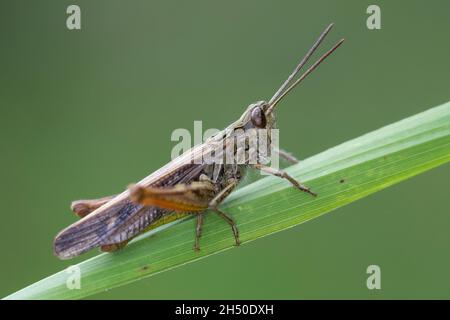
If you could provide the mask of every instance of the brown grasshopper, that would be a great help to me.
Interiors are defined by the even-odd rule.
[[[206,163],[198,160],[206,153],[223,154],[226,147],[236,140],[242,139],[242,132],[258,129],[266,129],[268,133],[275,125],[274,108],[287,94],[305,78],[345,40],[340,41],[321,57],[294,82],[294,79],[334,25],[330,24],[323,32],[269,102],[261,101],[251,104],[238,120],[219,133],[187,151],[121,194],[93,200],[81,200],[73,202],[71,208],[82,219],[61,231],[54,240],[54,254],[62,259],[69,259],[97,247],[106,252],[115,251],[123,247],[134,237],[156,227],[192,214],[196,214],[197,220],[194,249],[199,250],[199,241],[201,234],[204,214],[208,209],[216,213],[229,224],[233,232],[236,245],[240,244],[238,230],[234,219],[217,207],[235,188],[244,175],[247,168],[251,167],[287,180],[299,190],[316,196],[311,190],[283,171],[267,166],[260,161],[239,163],[235,162]],[[279,149],[274,149],[273,152],[293,163],[298,162],[293,156]],[[248,148],[244,142],[244,147],[231,147],[232,153],[249,153]]]

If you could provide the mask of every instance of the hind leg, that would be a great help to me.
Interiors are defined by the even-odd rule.
[[[80,219],[88,215],[94,211],[98,208],[105,204],[115,197],[117,195],[109,196],[97,199],[81,200],[73,201],[71,204],[71,209]],[[100,246],[100,250],[103,252],[113,252],[121,249],[126,246],[131,239],[118,243],[108,244]]]
[[[194,249],[199,251],[200,247],[199,243],[203,222],[203,212],[208,209],[215,212],[231,226],[235,239],[236,245],[240,244],[237,228],[234,220],[225,213],[219,210],[218,207],[223,200],[233,191],[237,184],[237,179],[229,179],[227,186],[217,193],[213,182],[206,176],[201,176],[199,180],[188,184],[179,184],[175,186],[163,188],[145,187],[135,185],[130,188],[130,196],[132,201],[143,205],[154,206],[179,212],[187,212],[197,214],[197,221],[195,242]]]
[[[125,241],[117,243],[109,244],[104,245],[100,246],[100,251],[105,252],[114,252],[119,250],[125,247],[128,243],[128,242],[132,240],[133,239],[130,239]]]
[[[85,200],[81,200],[73,201],[71,205],[71,209],[78,217],[82,218],[88,215],[98,208],[110,201],[110,200],[116,196],[117,195],[111,195],[113,196],[102,197],[104,198]]]

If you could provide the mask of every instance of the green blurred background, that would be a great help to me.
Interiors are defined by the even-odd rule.
[[[169,140],[174,128],[193,129],[193,120],[203,120],[205,128],[222,128],[238,117],[249,103],[270,97],[328,23],[337,23],[321,52],[343,36],[347,41],[317,72],[283,102],[278,113],[281,145],[301,158],[308,157],[335,145],[449,100],[450,48],[450,1],[237,1],[116,1],[28,1],[6,0],[0,4],[1,49],[0,54],[0,156],[1,233],[0,296],[4,296],[98,252],[70,261],[60,261],[52,255],[52,239],[58,231],[76,220],[68,207],[72,199],[98,197],[122,191],[127,184],[137,181],[168,161],[174,143]],[[426,173],[305,224],[188,265],[97,295],[92,298],[182,299],[237,298],[257,299],[352,298],[450,298],[450,217],[447,206],[449,171],[447,165]],[[65,24],[67,5],[77,3],[82,10],[82,31],[68,31]],[[371,31],[366,28],[366,7],[377,3],[382,9],[382,30]],[[372,264],[381,266],[382,289],[369,291],[366,286],[366,267]]]

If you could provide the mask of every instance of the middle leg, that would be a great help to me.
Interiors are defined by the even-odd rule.
[[[209,209],[213,211],[217,214],[229,224],[232,229],[235,240],[236,247],[240,245],[239,233],[234,219],[224,212],[217,207],[234,189],[237,186],[238,182],[236,179],[232,178],[228,180],[228,185],[214,197],[209,204]]]
[[[204,213],[201,213],[197,214],[196,235],[195,240],[194,250],[199,251],[200,249],[199,243],[201,235],[203,223],[203,217]]]

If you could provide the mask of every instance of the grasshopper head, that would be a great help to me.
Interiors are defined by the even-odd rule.
[[[252,129],[264,129],[269,130],[275,127],[275,116],[273,112],[266,112],[269,108],[269,104],[265,101],[259,101],[249,105],[244,113],[240,118],[242,126],[245,130]]]

